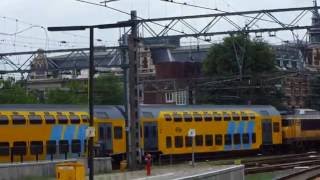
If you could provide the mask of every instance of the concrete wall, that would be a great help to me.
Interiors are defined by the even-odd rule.
[[[70,159],[70,160],[48,161],[36,162],[20,163],[4,164],[0,164],[0,180],[23,180],[24,178],[31,177],[55,177],[55,168],[56,164],[58,164],[66,162],[75,162],[79,161],[85,164],[85,165],[87,169],[87,160],[85,159],[75,160],[77,159]],[[94,164],[95,168],[95,174],[103,173],[107,173],[112,171],[112,167],[111,158],[107,157],[108,158],[95,158]]]

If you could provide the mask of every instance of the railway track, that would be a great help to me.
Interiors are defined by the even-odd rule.
[[[309,180],[314,179],[320,175],[320,165],[316,166],[307,167],[304,169],[300,171],[288,174],[288,175],[277,178],[275,179],[280,180]]]
[[[243,163],[245,166],[245,173],[248,174],[253,174],[265,172],[269,172],[282,170],[289,169],[301,166],[311,166],[320,165],[320,158],[319,154],[315,153],[304,153],[306,154],[289,155],[285,156],[275,157],[265,159],[249,161]]]

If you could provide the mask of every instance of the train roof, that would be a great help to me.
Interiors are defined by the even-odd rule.
[[[302,120],[307,119],[316,119],[320,120],[320,114],[297,114],[293,115],[289,115],[283,116],[283,119],[298,119]]]
[[[0,111],[26,111],[35,112],[39,111],[48,112],[67,112],[71,111],[88,112],[88,106],[84,105],[63,105],[43,104],[17,104],[13,105],[0,105]],[[113,105],[95,105],[94,108],[95,116],[102,118],[108,117],[114,119],[119,119],[124,117],[124,115],[122,109],[124,108]]]
[[[259,114],[264,115],[280,115],[279,111],[276,110],[273,106],[265,105],[140,105],[140,115],[146,117],[157,117],[161,111],[204,111],[227,110],[251,110]],[[84,105],[67,105],[33,104],[18,104],[14,105],[0,105],[0,111],[31,111],[29,112],[40,111],[57,112],[62,111],[66,112],[71,111],[77,111],[88,112],[88,106]],[[124,106],[108,105],[94,105],[95,116],[101,117],[105,115],[113,119],[117,119],[124,118]]]
[[[181,105],[183,106],[177,105],[141,105],[141,111],[143,116],[144,112],[145,114],[152,113],[154,117],[157,117],[160,111],[199,111],[199,110],[203,111],[228,110],[251,110],[259,114],[267,116],[270,115],[280,115],[280,112],[273,107],[274,106],[266,105]]]

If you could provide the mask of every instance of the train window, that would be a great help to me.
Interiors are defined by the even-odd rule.
[[[8,116],[4,115],[0,115],[0,125],[4,125],[9,123],[9,121]]]
[[[172,118],[170,114],[164,114],[164,117],[166,121],[172,121]]]
[[[241,139],[240,134],[233,134],[233,142],[236,146],[237,145],[241,144]]]
[[[29,115],[28,117],[30,124],[42,124],[42,119],[40,115]]]
[[[54,116],[50,115],[45,115],[45,118],[46,124],[55,124],[55,120]]]
[[[0,142],[0,156],[6,156],[10,154],[10,146],[9,142]]]
[[[174,121],[177,122],[182,122],[182,116],[179,114],[174,114],[173,117],[174,117]]]
[[[192,147],[192,142],[193,144],[192,140],[193,142],[193,138],[189,136],[185,136],[185,146],[188,147]]]
[[[200,114],[196,112],[194,114],[193,112],[194,120],[197,121],[202,121],[202,117],[201,114]]]
[[[186,122],[192,122],[192,117],[189,113],[184,113],[183,115],[185,123]]]
[[[41,154],[43,153],[43,142],[41,141],[31,141],[30,146],[30,151],[32,155]]]
[[[89,121],[89,116],[87,115],[81,115],[82,122],[84,123],[88,123]]]
[[[71,124],[80,124],[80,117],[76,115],[71,115],[69,116]]]
[[[213,135],[205,135],[205,145],[208,146],[212,146],[213,144]]]
[[[210,114],[206,113],[204,113],[204,120],[207,121],[212,121],[212,116]]]
[[[228,114],[224,112],[223,114],[224,120],[225,121],[230,121],[231,120],[231,116]]]
[[[203,146],[203,135],[196,135],[195,138],[195,142],[196,146]]]
[[[290,125],[290,120],[286,119],[283,119],[282,122],[282,127],[289,127]]]
[[[320,128],[320,120],[318,119],[304,119],[306,120],[301,120],[301,129],[302,131],[309,130],[319,130]]]
[[[181,136],[175,136],[175,146],[176,148],[180,148],[183,147],[183,137]]]
[[[247,114],[243,112],[241,112],[241,119],[245,121],[249,120],[249,118]]]
[[[214,113],[214,121],[221,121],[222,119],[222,118],[221,114],[217,113]]]
[[[215,135],[215,144],[218,145],[222,145],[222,141],[223,143],[222,139],[222,135]]]
[[[115,126],[114,129],[114,138],[117,139],[122,139],[122,127],[119,126]]]
[[[172,138],[169,136],[167,136],[166,139],[166,146],[167,148],[171,148],[172,146]]]
[[[276,132],[274,133],[280,132],[280,126],[279,122],[274,122],[273,125],[273,132]]]
[[[58,115],[57,117],[59,125],[60,124],[68,124],[68,119],[66,115]]]
[[[230,134],[228,134],[224,135],[224,137],[225,143],[223,144],[227,145],[231,145],[232,143],[232,138]]]
[[[252,142],[253,144],[256,143],[256,133],[252,133],[254,134],[251,134],[252,138]]]
[[[237,113],[233,112],[232,115],[232,119],[235,121],[239,121],[240,119],[240,115]]]
[[[56,141],[52,140],[50,140],[46,142],[46,148],[47,154],[55,154],[56,152]]]
[[[22,141],[16,141],[18,142],[13,142],[13,146],[12,151],[13,154],[26,155],[27,149],[26,142]]]
[[[86,140],[84,140],[84,152],[87,152],[88,146],[88,141]]]
[[[148,126],[144,126],[144,137],[147,138],[149,137],[149,130]]]
[[[13,115],[11,116],[13,124],[26,124],[26,120],[24,116],[22,115]]]
[[[69,141],[67,140],[59,140],[59,152],[60,154],[64,154],[69,152]]]
[[[81,151],[81,141],[76,139],[74,140],[72,140],[71,145],[71,152],[74,153],[80,153]]]
[[[248,133],[244,133],[243,135],[242,133],[242,140],[243,144],[249,144],[249,134]]]
[[[251,120],[255,120],[255,114],[254,113],[250,113],[249,119]]]

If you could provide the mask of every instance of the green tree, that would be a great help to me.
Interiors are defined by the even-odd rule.
[[[107,74],[109,75],[102,75],[95,79],[95,104],[110,105],[116,105],[123,104],[124,100],[123,84],[120,78],[111,74]]]
[[[204,71],[206,75],[223,75],[221,76],[230,75],[239,75],[241,71],[242,71],[242,75],[250,75],[259,74],[276,70],[275,69],[275,57],[274,53],[269,44],[261,40],[255,39],[251,40],[251,39],[243,35],[237,35],[224,38],[223,43],[213,45],[209,51],[208,55],[205,60],[203,66]],[[242,70],[241,69],[240,66],[242,66]]]
[[[103,75],[98,77],[94,79],[94,95],[95,93],[94,102],[95,104],[106,105],[114,105],[123,103],[123,87],[121,79],[111,74]],[[49,104],[88,104],[88,87],[86,82],[74,81],[70,81],[64,88],[49,90],[47,93],[45,102]]]
[[[200,89],[198,93],[199,95],[200,103],[232,104],[271,104],[277,106],[281,106],[282,95],[281,90],[277,90],[276,85],[280,82],[268,81],[268,75],[276,73],[275,58],[274,52],[269,44],[262,40],[252,39],[244,35],[237,35],[224,38],[222,43],[213,45],[209,51],[203,65],[204,73],[208,76],[216,79],[220,79],[220,82],[215,82],[213,86],[209,86],[203,90]]]
[[[1,86],[0,93],[0,104],[29,104],[38,103],[38,101],[35,95],[31,93],[28,93],[21,83],[18,83],[13,80],[15,79],[7,79],[9,80],[4,80],[0,81]]]

